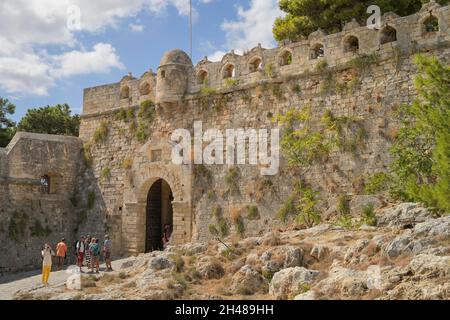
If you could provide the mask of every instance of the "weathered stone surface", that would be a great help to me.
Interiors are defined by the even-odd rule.
[[[318,271],[313,270],[309,270],[305,268],[301,267],[297,267],[291,268],[284,269],[274,274],[269,286],[269,294],[273,296],[277,299],[286,299],[290,296],[297,293],[302,285],[308,285],[312,283],[319,273]]]
[[[418,223],[424,222],[427,218],[431,217],[431,213],[427,209],[416,203],[402,203],[392,208],[386,209],[381,215],[378,219],[378,225],[386,225],[390,227],[402,228],[411,226],[411,228]]]
[[[252,294],[263,291],[266,286],[266,281],[263,276],[249,265],[245,265],[237,272],[233,276],[231,282],[232,291],[239,294],[240,293]]]

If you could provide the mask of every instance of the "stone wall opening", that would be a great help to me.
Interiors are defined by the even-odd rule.
[[[152,185],[148,193],[146,209],[146,221],[145,244],[145,252],[149,252],[163,249],[162,239],[164,226],[167,225],[170,227],[171,234],[173,229],[173,209],[172,205],[173,197],[172,191],[169,185],[165,180],[159,179]]]

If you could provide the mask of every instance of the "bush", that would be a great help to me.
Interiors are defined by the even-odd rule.
[[[172,255],[171,258],[175,265],[175,270],[178,274],[179,273],[183,272],[185,263],[183,259],[180,255]]]
[[[218,223],[220,234],[222,237],[226,237],[229,233],[229,228],[228,223],[226,219],[222,217],[222,218],[219,219]]]
[[[212,224],[210,224],[208,228],[211,235],[216,236],[220,235],[219,234],[219,232],[216,226]]]
[[[252,220],[256,220],[260,218],[260,216],[258,208],[256,205],[250,205],[248,206],[247,207],[247,219]]]
[[[399,118],[402,122],[402,126],[391,150],[394,159],[390,168],[392,173],[391,194],[395,197],[408,201],[422,202],[427,206],[445,213],[450,212],[450,165],[450,131],[448,125],[450,121],[449,103],[450,99],[450,67],[447,62],[438,60],[438,58],[419,55],[415,60],[419,73],[415,80],[415,86],[419,97],[411,106],[403,106],[398,110]]]
[[[349,215],[350,213],[350,200],[348,196],[346,195],[341,195],[338,197],[337,204],[337,208],[338,212],[342,215]]]
[[[362,207],[362,214],[363,222],[365,225],[372,226],[376,226],[377,224],[377,219],[374,211],[374,207],[373,204],[368,204]]]
[[[238,180],[239,178],[239,170],[237,167],[233,167],[231,168],[230,168],[226,176],[225,177],[225,182],[228,187],[228,191],[234,193],[239,192]]]
[[[235,223],[236,233],[240,235],[243,235],[245,230],[244,219],[243,220],[242,216],[239,216]]]
[[[105,141],[108,135],[109,128],[109,122],[105,120],[104,120],[100,122],[100,125],[94,133],[93,138],[94,142],[97,143]]]
[[[321,200],[317,197],[318,192],[309,187],[305,186],[301,181],[298,181],[291,194],[283,205],[278,214],[279,217],[283,222],[286,221],[288,216],[291,215],[295,216],[295,219],[297,223],[304,225],[309,228],[316,224],[320,223],[321,219],[320,211],[316,208],[320,201]]]
[[[364,189],[367,194],[375,194],[388,191],[389,188],[390,178],[389,174],[383,172],[379,172],[369,177]]]
[[[101,176],[101,180],[109,180],[111,173],[111,169],[109,167],[105,167],[102,169]]]

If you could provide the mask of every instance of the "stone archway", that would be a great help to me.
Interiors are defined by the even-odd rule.
[[[122,246],[124,254],[137,254],[149,251],[147,245],[147,212],[149,192],[154,184],[160,180],[164,181],[171,192],[173,197],[172,206],[172,231],[171,244],[182,244],[191,241],[192,231],[191,184],[191,178],[192,172],[190,167],[158,163],[151,163],[143,167],[139,170],[135,171],[133,185],[128,186],[125,196],[124,207],[122,218]],[[153,233],[156,241],[156,234],[159,233],[156,229]]]
[[[148,193],[146,209],[146,224],[145,247],[145,252],[149,252],[163,249],[162,236],[163,236],[164,226],[169,226],[171,233],[173,226],[173,210],[172,205],[173,197],[171,189],[168,183],[164,179],[159,179],[152,185]]]

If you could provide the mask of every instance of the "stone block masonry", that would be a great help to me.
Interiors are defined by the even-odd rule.
[[[172,242],[177,244],[192,241],[207,241],[214,238],[214,229],[223,234],[251,236],[280,227],[277,212],[291,193],[297,175],[301,174],[310,185],[321,191],[324,212],[330,208],[340,193],[363,199],[362,183],[371,173],[386,170],[391,159],[388,150],[399,129],[394,113],[397,106],[411,103],[416,97],[413,81],[416,74],[413,58],[416,53],[434,55],[446,61],[450,60],[450,6],[441,7],[433,1],[423,6],[417,14],[401,18],[389,12],[382,17],[382,29],[376,31],[350,21],[338,34],[327,35],[320,31],[314,32],[306,39],[297,43],[284,42],[274,49],[266,49],[258,46],[240,56],[230,52],[219,62],[210,62],[206,58],[194,66],[186,53],[174,49],[165,54],[155,74],[151,69],[139,78],[127,75],[118,83],[85,89],[80,139],[57,141],[50,137],[45,138],[17,136],[5,150],[0,149],[0,206],[3,224],[2,241],[13,248],[7,255],[9,260],[0,264],[6,271],[37,260],[27,258],[37,252],[27,246],[36,239],[25,234],[26,246],[8,238],[8,227],[15,218],[19,226],[23,215],[15,215],[14,211],[25,212],[28,218],[34,216],[36,202],[25,200],[29,197],[43,205],[56,222],[66,213],[75,221],[70,225],[74,236],[90,233],[101,237],[106,233],[111,234],[115,254],[138,254],[157,244],[148,241],[153,226],[148,224],[162,224],[160,215],[171,213],[173,233]],[[270,129],[278,126],[273,117],[292,109],[301,110],[307,107],[311,109],[310,125],[318,129],[326,112],[358,120],[361,131],[360,138],[342,149],[333,150],[326,161],[294,172],[282,158],[279,175],[262,177],[258,166],[241,165],[237,166],[175,165],[171,162],[171,133],[177,129],[189,129],[192,135],[194,121],[201,121],[204,129]],[[47,171],[43,170],[26,171],[25,167],[38,167],[47,164],[46,170],[63,174],[64,196],[40,195],[37,180]],[[162,179],[171,188],[150,204],[149,190]],[[430,30],[427,26],[429,19],[436,19],[440,27]],[[53,227],[55,236],[63,233],[65,226]],[[20,161],[11,159],[12,150],[20,154]],[[161,204],[172,202],[172,212]],[[28,152],[39,145],[40,154]],[[19,143],[29,147],[18,149]],[[78,205],[73,207],[68,198]]]

